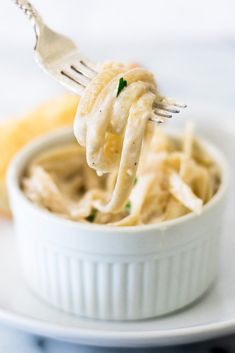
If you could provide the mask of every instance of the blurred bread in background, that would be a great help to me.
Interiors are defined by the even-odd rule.
[[[35,108],[35,109],[24,116],[17,118],[10,119],[0,123],[0,214],[6,216],[10,215],[10,211],[8,206],[5,179],[8,166],[11,160],[21,148],[35,138],[48,132],[64,126],[71,126],[75,115],[79,99],[75,96],[67,94],[48,101]]]

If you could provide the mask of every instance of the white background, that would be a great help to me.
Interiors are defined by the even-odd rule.
[[[34,3],[47,23],[53,28],[75,39],[82,51],[95,61],[109,59],[132,60],[137,61],[147,66],[154,71],[163,93],[188,103],[189,107],[187,111],[199,109],[215,111],[216,110],[226,111],[228,116],[234,106],[235,84],[235,0],[97,0],[34,0]],[[12,0],[1,0],[0,17],[0,63],[1,67],[0,90],[1,99],[0,112],[0,118],[21,114],[29,109],[39,102],[64,90],[40,70],[34,61],[33,56],[34,34],[30,23],[15,5]]]
[[[33,2],[43,15],[44,19],[54,28],[71,35],[79,42],[83,43],[88,41],[105,40],[120,40],[129,41],[134,39],[143,40],[147,38],[151,40],[173,40],[176,38],[212,38],[216,39],[235,35],[235,27],[234,23],[235,9],[235,0],[117,0],[34,0]],[[1,0],[1,42],[7,45],[29,45],[32,38],[29,28],[29,24],[18,13],[11,0]]]

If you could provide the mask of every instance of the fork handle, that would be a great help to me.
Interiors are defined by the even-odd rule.
[[[34,25],[36,33],[37,35],[40,28],[43,25],[42,20],[38,12],[31,3],[27,0],[13,0],[16,5],[20,8],[32,23]]]

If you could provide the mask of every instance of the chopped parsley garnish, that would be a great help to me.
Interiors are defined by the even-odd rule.
[[[135,186],[138,181],[138,178],[136,176],[134,180],[134,184]]]
[[[96,217],[97,213],[98,210],[94,208],[93,208],[89,216],[85,218],[87,219],[86,220],[92,223],[92,221],[93,223]]]
[[[125,210],[129,212],[130,214],[131,208],[131,201],[129,200],[125,206]]]
[[[123,78],[122,76],[119,80],[118,88],[116,98],[120,93],[127,85],[127,81],[123,79]]]

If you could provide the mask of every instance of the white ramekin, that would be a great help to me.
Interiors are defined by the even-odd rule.
[[[11,208],[14,216],[15,226],[24,278],[31,289],[47,302],[56,307],[69,313],[84,317],[109,320],[132,320],[148,318],[169,313],[186,306],[201,296],[209,287],[215,278],[217,271],[219,243],[225,205],[225,197],[228,181],[228,168],[224,157],[216,147],[204,141],[204,146],[221,169],[222,181],[219,191],[205,207],[200,215],[189,214],[180,218],[160,224],[120,228],[91,224],[82,224],[61,218],[37,207],[26,198],[20,188],[21,177],[26,167],[34,156],[51,147],[72,140],[71,130],[60,130],[36,140],[24,148],[12,162],[9,169],[7,181]]]

